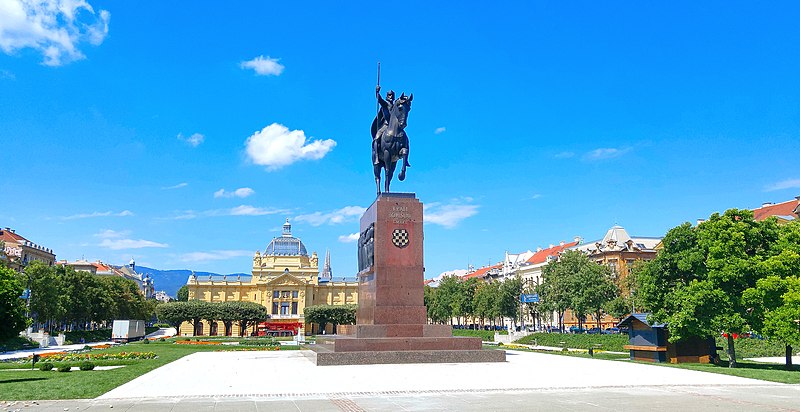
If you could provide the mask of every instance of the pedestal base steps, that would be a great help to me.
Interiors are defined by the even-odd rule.
[[[506,353],[502,350],[413,350],[397,351],[370,351],[348,352],[335,352],[327,345],[309,345],[310,351],[306,351],[306,355],[318,366],[351,365],[390,364],[435,363],[470,363],[493,362],[506,362]]]

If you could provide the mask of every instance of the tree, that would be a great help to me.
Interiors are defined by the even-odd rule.
[[[429,320],[433,323],[434,319],[432,312],[435,303],[436,293],[436,289],[428,285],[424,285],[424,292],[423,296],[424,304],[426,307],[426,313]]]
[[[183,302],[188,301],[189,290],[188,289],[188,285],[183,285],[178,289],[177,294],[177,300]]]
[[[747,323],[747,308],[743,303],[742,295],[745,290],[756,286],[757,280],[765,275],[759,268],[761,263],[775,253],[773,245],[778,239],[779,230],[774,219],[761,222],[754,221],[752,211],[731,209],[722,214],[715,213],[705,222],[693,228],[688,222],[670,230],[662,241],[663,248],[653,260],[644,265],[637,277],[637,292],[644,305],[651,309],[653,321],[668,323],[671,341],[675,342],[690,337],[715,335],[721,332],[728,332],[728,343],[729,367],[737,367],[733,333],[742,331]]]
[[[499,288],[500,286],[498,282],[492,282],[490,283],[483,283],[477,286],[474,297],[474,309],[475,315],[479,317],[483,326],[485,319],[490,319],[492,325],[498,316],[500,316],[499,309],[497,302],[499,295]]]
[[[357,305],[315,305],[304,308],[304,316],[306,321],[312,323],[316,323],[320,325],[320,330],[325,330],[326,325],[330,322],[333,326],[333,332],[336,333],[336,327],[340,324],[354,324],[356,320]]]
[[[583,256],[584,261],[578,273],[574,274],[575,278],[574,284],[576,287],[573,297],[573,307],[579,307],[583,309],[583,313],[592,313],[595,318],[598,330],[602,328],[602,323],[603,309],[607,304],[615,299],[619,294],[619,289],[611,279],[612,274],[609,267],[604,265],[599,265],[590,261],[587,256]]]
[[[30,310],[33,317],[40,323],[46,323],[48,330],[52,332],[54,327],[66,314],[64,288],[63,280],[54,267],[48,266],[39,261],[35,261],[26,267],[25,272],[29,276],[31,293],[30,298]]]
[[[497,302],[499,316],[511,318],[515,325],[519,314],[519,301],[523,286],[523,280],[518,276],[507,279],[501,283],[498,290],[499,294]]]
[[[792,369],[792,347],[800,347],[800,277],[794,276],[785,279],[787,286],[787,291],[781,296],[783,304],[766,313],[764,323],[763,332],[769,336],[778,339],[784,343],[786,347],[785,355],[787,369]]]
[[[157,305],[155,311],[158,318],[159,322],[167,323],[178,329],[182,323],[191,319],[188,309],[184,302],[168,302]]]
[[[445,276],[440,280],[439,285],[436,289],[436,299],[435,299],[432,313],[435,320],[441,322],[447,322],[452,325],[452,318],[457,316],[458,302],[461,289],[461,282],[459,278],[455,276]]]
[[[221,305],[225,305],[227,311],[231,311],[235,320],[239,326],[240,336],[244,336],[247,328],[265,320],[269,319],[266,307],[254,302],[230,301],[220,305],[218,309],[218,318],[222,317]]]
[[[23,291],[23,286],[19,281],[15,272],[10,269],[0,265],[0,326],[0,341],[16,336],[24,329],[28,326],[28,320],[25,314],[25,303],[20,297]]]
[[[560,258],[545,265],[542,271],[542,282],[537,289],[541,299],[541,305],[543,310],[557,313],[559,329],[563,331],[563,317],[566,310],[572,308],[574,311],[572,297],[575,291],[575,287],[574,274],[578,272],[583,262],[586,258],[581,252],[567,250],[562,254]]]
[[[451,304],[453,308],[453,312],[456,318],[458,318],[460,324],[460,320],[463,316],[466,324],[466,317],[474,317],[474,296],[478,284],[478,280],[474,278],[470,278],[465,281],[461,280],[459,282],[459,292]]]

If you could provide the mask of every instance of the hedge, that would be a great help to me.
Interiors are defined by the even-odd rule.
[[[99,330],[85,331],[75,331],[65,332],[66,341],[74,343],[79,343],[82,337],[85,343],[94,342],[110,341],[112,336],[112,329],[97,329]],[[145,334],[150,334],[160,329],[156,327],[145,327]]]
[[[493,342],[494,340],[495,331],[463,329],[453,329],[453,336],[479,337],[482,341]]]
[[[541,346],[562,347],[562,343],[568,348],[586,349],[593,348],[598,348],[594,345],[601,344],[600,349],[609,351],[624,352],[623,346],[628,344],[628,334],[613,334],[609,335],[597,334],[569,334],[547,333],[534,333],[515,341],[521,344],[537,344]]]

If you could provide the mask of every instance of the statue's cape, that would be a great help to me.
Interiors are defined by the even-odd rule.
[[[379,112],[374,119],[371,125],[371,134],[373,139],[375,138],[381,125],[383,124],[383,116],[381,112]]]

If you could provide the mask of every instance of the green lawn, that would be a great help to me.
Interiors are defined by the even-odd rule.
[[[768,364],[746,361],[741,361],[737,362],[738,367],[731,369],[726,361],[722,361],[720,365],[704,364],[657,364],[657,365],[687,369],[735,376],[789,384],[800,384],[800,366],[796,365],[792,371],[786,370],[785,365],[779,364]]]
[[[154,342],[147,344],[138,342],[102,350],[94,350],[90,353],[145,352],[155,352],[159,358],[146,360],[115,360],[95,361],[95,365],[127,365],[124,367],[111,370],[78,371],[66,372],[30,370],[14,371],[9,369],[30,368],[30,363],[24,364],[9,362],[0,362],[0,400],[40,400],[94,398],[152,370],[192,353],[204,351],[235,350],[237,346],[199,345],[181,345],[170,342]],[[297,346],[283,346],[281,350],[299,349]],[[57,366],[61,363],[53,363]]]
[[[727,361],[722,361],[719,365],[686,363],[680,364],[637,362],[642,364],[666,367],[672,367],[705,372],[722,374],[774,382],[792,384],[800,384],[800,365],[795,365],[792,371],[785,370],[785,365],[781,364],[768,364],[746,361],[739,361],[737,368],[729,369]],[[625,354],[618,354],[603,352],[597,352],[593,355],[595,359],[616,360],[622,360],[629,359],[629,355]],[[588,352],[574,352],[576,351],[565,352],[533,351],[536,352],[559,356],[566,356],[590,358]],[[502,346],[498,348],[515,350],[532,351],[517,347],[508,348]]]

